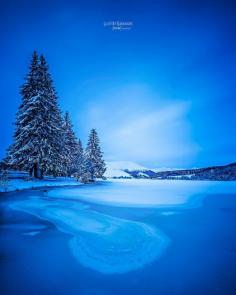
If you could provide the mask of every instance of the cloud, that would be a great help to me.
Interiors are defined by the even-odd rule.
[[[114,94],[112,100],[104,97],[95,104],[89,106],[87,116],[89,124],[96,126],[100,135],[105,156],[109,160],[129,160],[148,165],[151,167],[165,165],[174,166],[189,165],[198,152],[199,148],[193,140],[191,134],[191,129],[187,117],[190,106],[188,102],[176,101],[171,103],[167,100],[163,102],[160,98],[149,91],[144,87],[139,87],[135,86]],[[119,95],[122,98],[118,99]]]

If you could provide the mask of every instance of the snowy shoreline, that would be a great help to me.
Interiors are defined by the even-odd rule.
[[[32,180],[16,179],[10,179],[7,186],[7,190],[6,190],[2,187],[0,187],[0,193],[4,193],[21,191],[26,190],[35,189],[50,188],[55,187],[55,188],[71,186],[74,187],[79,186],[82,184],[80,182],[75,180],[74,178],[64,177],[59,177],[57,178],[46,178],[42,180],[35,180],[37,179]]]

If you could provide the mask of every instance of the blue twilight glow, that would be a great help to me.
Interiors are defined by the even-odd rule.
[[[46,56],[56,87],[62,109],[70,112],[78,136],[85,142],[90,128],[98,128],[106,160],[130,160],[152,167],[166,166],[177,167],[185,167],[221,164],[235,161],[236,151],[235,120],[236,94],[236,44],[235,39],[236,21],[235,14],[236,8],[232,1],[130,1],[79,1],[10,1],[1,1],[1,15],[0,20],[1,40],[0,95],[1,99],[0,118],[1,137],[0,156],[2,157],[12,138],[14,117],[20,102],[19,88],[27,71],[31,54],[34,49]],[[122,31],[112,31],[110,27],[104,27],[104,21],[133,21],[132,30]]]

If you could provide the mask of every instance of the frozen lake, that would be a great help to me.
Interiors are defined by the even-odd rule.
[[[100,182],[94,185],[86,185],[76,188],[67,188],[14,192],[2,195],[1,205],[0,250],[1,294],[71,294],[91,294],[97,295],[140,294],[235,294],[236,288],[235,278],[236,272],[236,182],[181,181],[118,180],[110,182]]]

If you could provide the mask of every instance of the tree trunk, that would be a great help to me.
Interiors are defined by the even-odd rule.
[[[43,178],[43,174],[41,169],[39,167],[38,162],[35,162],[32,169],[31,175],[36,178],[39,179]]]
[[[35,162],[33,168],[33,176],[36,178],[38,178],[38,164],[39,163]]]
[[[41,169],[40,172],[41,170],[41,176],[40,174],[42,180],[44,177],[44,172],[42,168]]]
[[[33,175],[33,168],[34,170],[33,166],[32,166],[29,171],[29,176],[32,177]]]

